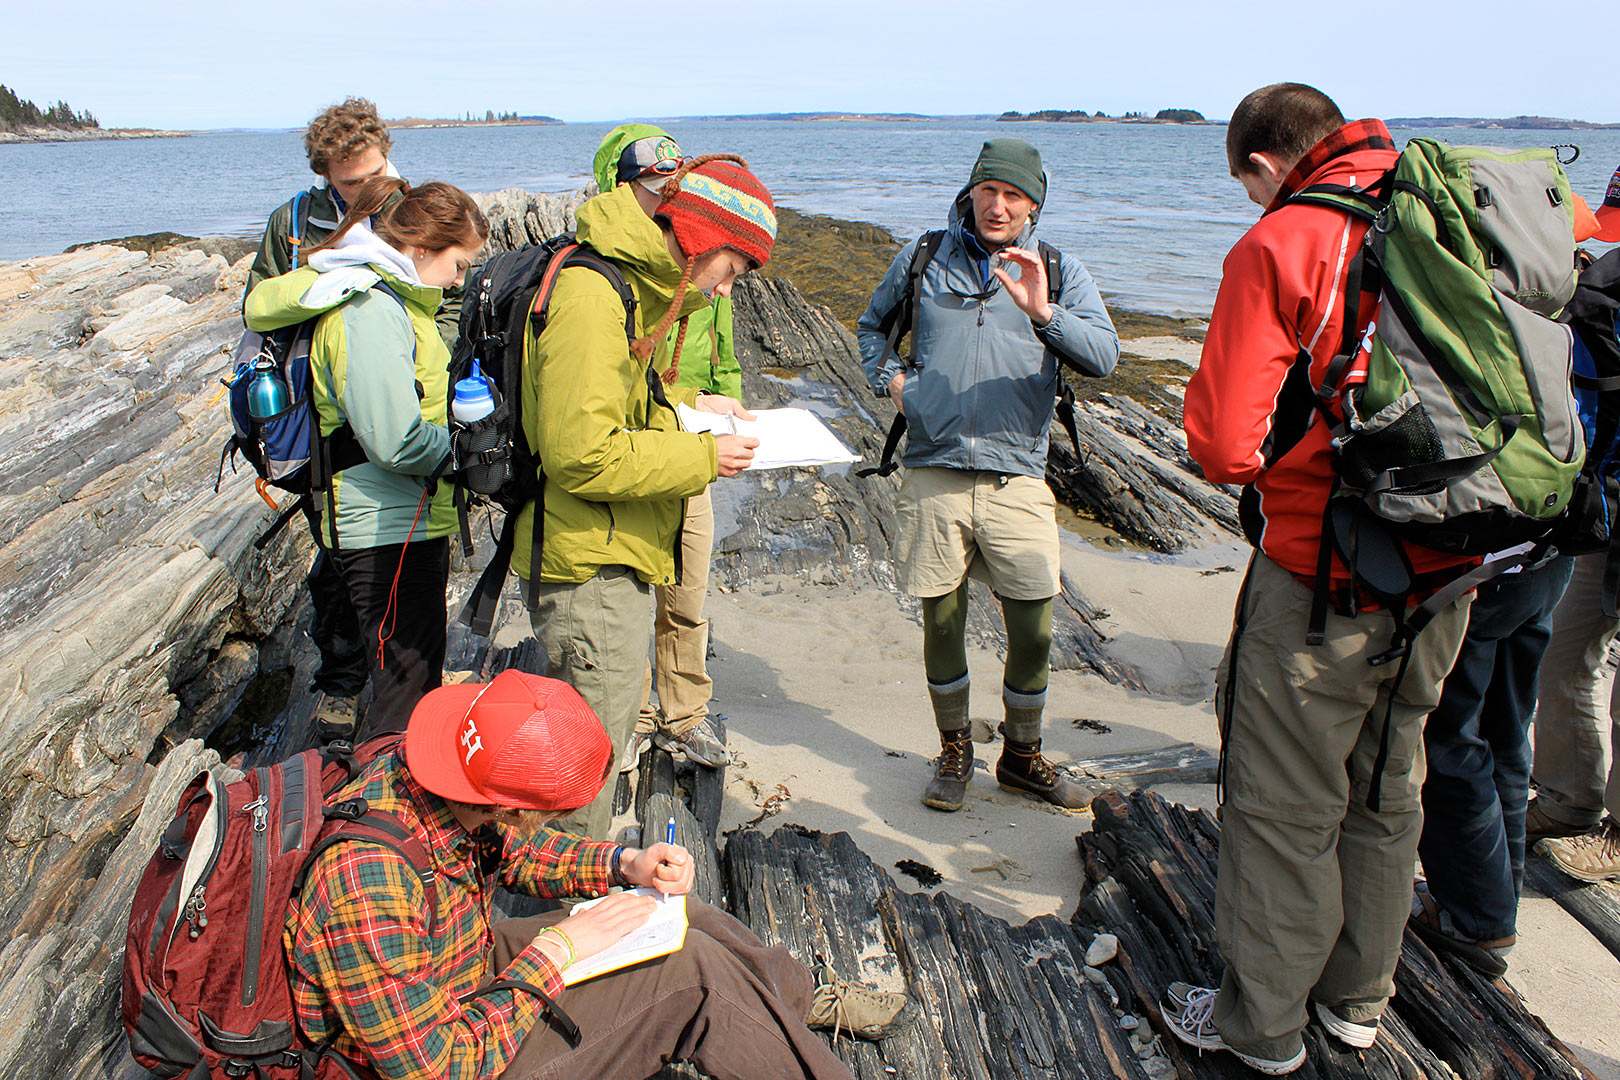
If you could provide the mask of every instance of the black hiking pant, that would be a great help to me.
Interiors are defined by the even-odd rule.
[[[446,646],[445,596],[448,578],[449,538],[367,548],[341,549],[327,553],[338,568],[357,616],[374,694],[359,736],[365,739],[384,732],[403,731],[417,702],[426,692],[441,685]]]
[[[311,637],[319,653],[319,663],[312,680],[311,689],[335,697],[357,697],[365,686],[369,669],[359,621],[342,576],[319,539],[320,515],[313,505],[305,507],[305,515],[316,544],[316,553],[306,579],[312,605]]]

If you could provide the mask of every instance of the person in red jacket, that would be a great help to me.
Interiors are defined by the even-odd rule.
[[[1228,253],[1199,368],[1188,386],[1183,417],[1190,452],[1212,482],[1246,485],[1240,505],[1246,534],[1256,547],[1238,602],[1233,633],[1217,673],[1216,708],[1222,731],[1223,813],[1216,909],[1217,941],[1227,966],[1219,989],[1171,984],[1164,1010],[1173,1035],[1203,1049],[1228,1049],[1263,1074],[1282,1075],[1303,1065],[1307,1006],[1338,1039],[1357,1048],[1372,1045],[1388,997],[1410,904],[1412,871],[1421,824],[1422,726],[1458,653],[1467,620],[1467,597],[1443,609],[1418,637],[1404,678],[1395,685],[1395,664],[1371,665],[1393,637],[1393,617],[1357,591],[1337,559],[1323,645],[1306,645],[1325,505],[1335,478],[1328,426],[1299,402],[1296,362],[1308,356],[1310,383],[1318,387],[1343,338],[1348,270],[1368,227],[1342,212],[1289,200],[1311,184],[1372,186],[1397,160],[1396,143],[1377,119],[1348,123],[1328,96],[1309,86],[1284,82],[1253,91],[1233,111],[1226,140],[1230,172],[1265,213]],[[1472,562],[1409,546],[1421,596]],[[1376,810],[1367,806],[1387,713],[1390,727]],[[1375,301],[1363,295],[1354,315],[1362,328],[1373,323]]]

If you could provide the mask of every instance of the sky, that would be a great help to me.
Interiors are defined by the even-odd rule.
[[[994,0],[832,0],[714,5],[657,3],[542,3],[306,2],[61,0],[48,4],[8,5],[0,51],[0,82],[41,105],[61,99],[112,126],[182,129],[298,127],[320,109],[353,93],[371,97],[385,117],[445,117],[491,109],[580,121],[787,111],[990,113],[1058,108],[1119,113],[1177,107],[1223,119],[1245,92],[1273,81],[1303,81],[1325,90],[1349,116],[1554,116],[1620,123],[1620,76],[1606,59],[1569,52],[1580,25],[1575,17],[1541,18],[1520,1],[1480,0],[1465,6],[1365,0],[1354,5],[1280,5],[1272,1],[1107,3]],[[349,15],[348,30],[333,21],[336,11]]]

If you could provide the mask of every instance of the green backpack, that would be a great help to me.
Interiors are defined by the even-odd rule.
[[[1555,151],[1456,147],[1423,138],[1411,140],[1392,171],[1368,188],[1322,185],[1303,189],[1292,201],[1329,206],[1372,223],[1347,275],[1343,343],[1310,403],[1332,427],[1338,482],[1325,511],[1309,642],[1319,643],[1325,626],[1331,554],[1335,549],[1361,586],[1391,609],[1399,630],[1384,660],[1403,659],[1412,637],[1440,610],[1486,579],[1545,554],[1544,550],[1488,563],[1434,595],[1405,617],[1414,577],[1400,540],[1458,555],[1483,555],[1525,542],[1544,540],[1567,507],[1584,459],[1584,434],[1570,382],[1573,336],[1555,318],[1574,293],[1576,274],[1570,187]],[[1367,291],[1380,298],[1375,324],[1359,326],[1357,307]]]

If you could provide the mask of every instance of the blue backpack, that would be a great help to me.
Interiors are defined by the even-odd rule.
[[[332,479],[337,473],[366,461],[368,457],[347,423],[323,437],[313,401],[310,353],[316,317],[301,323],[266,333],[246,331],[235,350],[233,374],[224,381],[228,389],[232,432],[223,449],[215,487],[218,491],[226,463],[240,454],[257,473],[256,491],[279,516],[254,544],[261,551],[293,516],[323,497],[333,499]],[[279,381],[285,389],[286,407],[268,417],[254,417],[249,405],[250,385],[261,376]],[[277,505],[270,486],[299,496],[285,510]],[[404,301],[380,280],[371,286],[404,307]],[[338,548],[335,524],[329,526],[328,547]],[[335,522],[335,513],[328,513],[327,522]]]
[[[1572,379],[1578,410],[1586,435],[1586,465],[1580,474],[1565,522],[1556,539],[1559,552],[1569,555],[1608,552],[1602,597],[1605,615],[1620,618],[1620,464],[1620,389],[1620,248],[1582,268],[1574,295],[1560,317],[1574,333]]]

